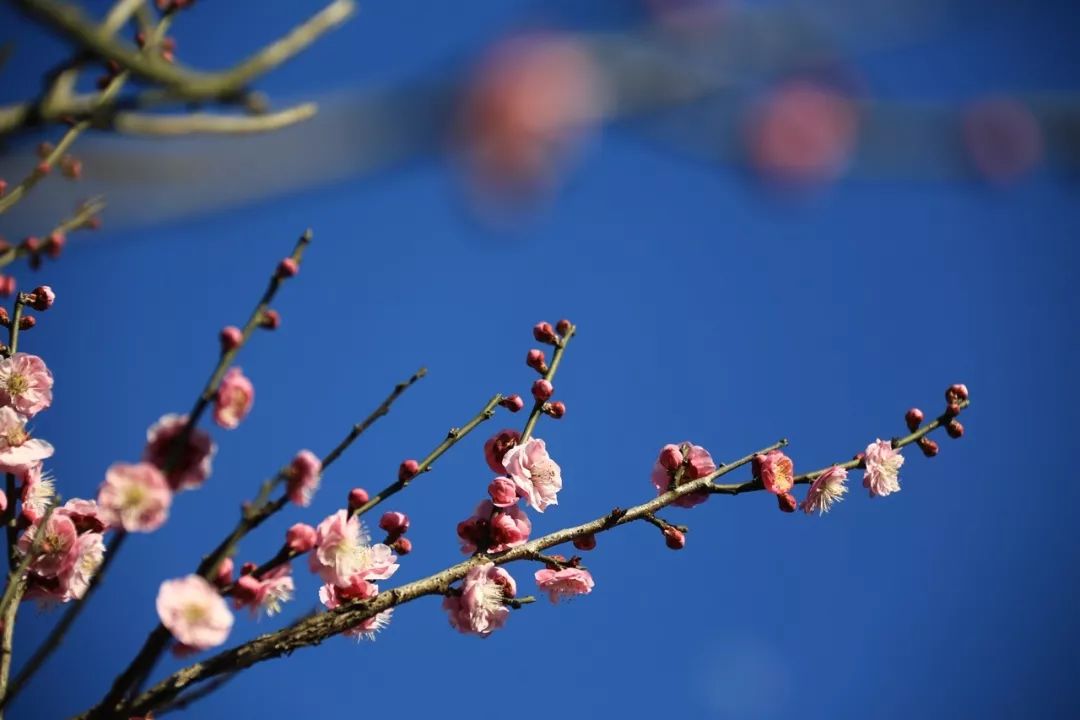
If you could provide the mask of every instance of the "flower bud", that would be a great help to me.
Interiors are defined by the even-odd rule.
[[[286,535],[286,545],[290,551],[295,554],[300,554],[308,552],[315,546],[317,538],[317,533],[314,527],[303,523],[296,523],[287,530]]]
[[[556,419],[560,419],[565,415],[566,407],[562,401],[557,401],[552,403],[548,403],[544,408],[545,412],[553,418]]]
[[[493,505],[497,507],[508,507],[517,503],[517,489],[515,483],[510,479],[506,477],[497,477],[489,484],[488,491]]]
[[[663,447],[659,456],[658,461],[664,468],[670,472],[674,472],[683,462],[684,458],[679,446],[672,444],[668,444]]]
[[[565,335],[572,329],[572,324],[570,320],[563,318],[556,323],[556,331],[561,335]]]
[[[27,236],[21,243],[25,250],[30,253],[35,253],[39,250],[41,243],[39,239],[35,236]]]
[[[419,471],[419,463],[413,459],[404,460],[399,467],[398,478],[400,482],[405,482],[416,476]]]
[[[573,540],[573,545],[577,550],[588,551],[595,549],[596,545],[596,539],[594,534],[588,534],[583,536],[578,537]]]
[[[223,328],[220,332],[220,339],[222,352],[227,352],[236,348],[240,345],[243,339],[242,331],[238,328],[230,325]]]
[[[547,373],[548,369],[544,352],[541,350],[535,348],[528,351],[526,364],[541,374]]]
[[[275,330],[280,326],[281,322],[280,314],[276,310],[268,309],[263,312],[260,323],[263,328],[270,330]]]
[[[287,257],[280,261],[277,270],[277,275],[282,278],[295,277],[299,271],[299,267],[296,261],[291,257]]]
[[[45,311],[52,307],[55,300],[55,292],[48,286],[38,286],[31,294],[27,301],[30,306],[40,312]]]
[[[260,581],[248,573],[238,578],[232,589],[232,594],[237,604],[249,604],[254,603],[260,588]]]
[[[48,162],[43,160],[36,165],[35,169],[35,173],[40,176],[43,176],[49,174],[51,170],[51,166]]]
[[[395,511],[388,511],[381,516],[378,526],[392,536],[399,536],[405,533],[409,527],[409,518],[403,513]]]
[[[969,400],[969,395],[968,390],[964,384],[953,384],[945,392],[946,401],[951,404]]]
[[[412,543],[407,537],[398,537],[391,545],[392,549],[400,556],[408,555],[412,550]]]
[[[915,432],[924,420],[924,414],[919,408],[912,408],[907,411],[905,418],[906,425],[910,432]]]
[[[20,318],[19,325],[19,330],[28,330],[32,328],[36,325],[36,318],[33,316],[27,315]]]
[[[918,444],[924,455],[929,458],[937,455],[939,450],[938,444],[933,440],[925,436],[919,439]]]
[[[15,293],[16,286],[16,281],[14,276],[0,276],[0,296],[8,297]]]
[[[777,495],[778,506],[781,511],[788,513],[794,512],[798,504],[796,498],[789,492],[785,492]]]
[[[520,395],[514,394],[500,400],[499,405],[507,409],[511,412],[515,413],[524,408],[524,402]]]
[[[946,426],[946,431],[949,436],[954,439],[958,439],[964,435],[964,426],[957,420],[953,418]]]
[[[62,252],[66,244],[66,236],[60,232],[54,232],[47,238],[44,246],[44,250],[50,258],[56,259]]]
[[[359,508],[366,504],[369,500],[369,494],[365,489],[357,487],[350,490],[348,496],[348,506],[351,511]]]
[[[554,391],[553,384],[549,381],[543,378],[536,380],[532,386],[532,393],[535,399],[540,402],[543,402],[549,399],[552,395]]]
[[[685,548],[685,536],[683,532],[674,527],[669,525],[663,529],[663,533],[667,547],[673,550],[679,550]]]
[[[7,309],[1,306],[0,307],[0,325],[5,327],[9,325],[10,319]]]
[[[217,587],[222,588],[232,584],[232,578],[234,566],[233,558],[227,557],[219,565],[212,580]]]
[[[954,402],[947,405],[944,414],[948,417],[952,418],[958,416],[961,410],[959,404]]]
[[[558,345],[558,338],[551,324],[547,322],[540,322],[533,327],[533,335],[537,342],[554,345]]]

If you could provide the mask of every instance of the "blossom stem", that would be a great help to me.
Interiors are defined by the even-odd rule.
[[[553,381],[566,349],[566,348],[576,332],[576,325],[571,325],[569,329],[563,334],[561,340],[553,353],[552,360],[548,369],[543,375],[543,380]],[[524,427],[519,443],[524,443],[531,435],[543,411],[546,400],[536,400]]]
[[[891,442],[893,449],[899,449],[916,442],[935,430],[947,424],[953,417],[943,414],[906,436],[893,438]],[[718,485],[713,483],[707,487],[708,491],[715,494],[737,495],[742,493],[757,491],[765,488],[758,478],[742,483]],[[857,458],[841,463],[834,464],[794,477],[794,484],[810,484],[822,474],[835,466],[847,470],[858,469],[862,464],[862,460]],[[965,400],[959,403],[960,410],[970,406],[970,400]]]
[[[669,505],[681,496],[703,489],[715,479],[750,462],[754,455],[784,446],[787,441],[783,440],[720,468],[708,475],[692,481],[627,510],[619,509],[586,523],[554,532],[493,556],[475,556],[428,577],[381,593],[372,599],[350,604],[306,619],[280,631],[266,634],[178,671],[143,693],[127,706],[110,708],[112,717],[125,717],[144,713],[169,702],[188,687],[224,674],[233,672],[323,641],[346,630],[384,610],[427,596],[445,594],[453,583],[463,578],[474,565],[490,562],[496,565],[530,559],[540,551],[586,535],[601,533],[643,518],[645,514],[655,512]],[[87,720],[88,714],[77,716],[77,720]]]
[[[99,197],[95,197],[82,204],[74,215],[55,226],[49,235],[56,233],[65,234],[85,227],[91,223],[93,218],[99,214],[105,207],[105,201]],[[0,268],[4,267],[21,258],[30,255],[31,251],[24,240],[23,242],[12,246],[0,253]]]

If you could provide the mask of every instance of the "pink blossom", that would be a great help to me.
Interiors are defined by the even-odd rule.
[[[339,588],[332,585],[324,585],[319,592],[320,601],[330,610],[352,601],[367,599],[376,595],[378,590],[374,585],[362,581],[359,591],[347,588]],[[383,629],[389,624],[394,609],[390,608],[362,621],[344,632],[345,636],[361,639],[374,640],[375,634]]]
[[[4,513],[7,511],[8,503],[7,493],[0,489],[0,513]]]
[[[489,467],[496,473],[504,473],[503,459],[505,455],[520,440],[520,433],[512,429],[503,429],[487,440],[484,447],[485,457]]]
[[[173,455],[173,444],[182,433],[187,421],[187,415],[167,414],[147,430],[147,444],[144,450],[143,460],[151,463],[164,471],[169,485],[174,492],[199,487],[210,475],[212,468],[212,459],[218,449],[207,433],[197,428],[192,428],[187,438],[185,446]]]
[[[531,531],[531,523],[527,515],[520,507],[514,506],[497,510],[489,499],[480,502],[472,516],[458,525],[458,535],[461,541],[461,551],[466,554],[471,554],[481,548],[486,552],[500,552],[525,543]]]
[[[51,476],[43,472],[42,463],[35,463],[22,474],[22,484],[20,494],[22,502],[22,515],[27,521],[34,523],[41,519],[55,494],[54,481]]]
[[[388,511],[381,516],[379,523],[379,527],[390,535],[396,537],[405,533],[409,527],[409,517],[403,513],[396,511]]]
[[[62,577],[71,572],[78,557],[78,534],[74,523],[68,516],[53,512],[43,529],[39,523],[32,525],[23,533],[18,542],[18,551],[24,555],[28,552],[36,534],[41,531],[44,535],[38,546],[37,555],[28,567],[30,571],[46,578]]]
[[[816,510],[821,514],[828,512],[833,504],[842,500],[848,489],[846,485],[847,470],[839,466],[834,465],[825,471],[814,480],[802,505],[804,512],[809,515]]]
[[[214,420],[221,427],[225,429],[235,429],[251,410],[254,399],[254,388],[252,382],[242,372],[240,368],[232,367],[227,372],[219,385],[215,399],[214,414]]]
[[[789,492],[794,484],[794,473],[792,460],[779,450],[772,450],[767,453],[755,455],[753,462],[753,472],[761,481],[763,486],[768,492],[778,495],[782,495]]]
[[[19,474],[24,473],[34,465],[53,455],[54,450],[51,444],[43,440],[31,437],[25,427],[25,419],[9,406],[0,407],[0,471]]]
[[[290,501],[299,506],[306,507],[310,505],[312,499],[320,484],[322,465],[321,460],[308,449],[299,451],[290,464],[287,481],[287,491]]]
[[[669,491],[680,467],[684,467],[681,484],[704,477],[717,470],[715,464],[708,451],[701,446],[693,445],[689,440],[678,445],[670,444],[663,447],[651,473],[651,481],[659,495]],[[674,506],[690,508],[705,502],[709,497],[708,490],[698,490],[681,496],[672,502]],[[684,456],[681,446],[687,446],[688,449]]]
[[[80,535],[88,532],[101,533],[112,526],[103,510],[96,501],[77,498],[72,498],[56,511],[71,518]]]
[[[326,584],[319,589],[319,600],[329,609],[334,609],[342,605],[356,601],[370,599],[378,594],[378,585],[354,576],[350,584],[343,586],[338,586],[331,584]]]
[[[18,352],[13,355],[0,361],[0,404],[9,406],[19,413],[30,418],[50,406],[52,401],[53,375],[39,356]]]
[[[188,647],[198,650],[203,650],[223,644],[229,635],[234,619],[225,601],[211,584],[200,576],[192,574],[185,577],[163,582],[157,596],[156,607],[160,620],[177,641]]]
[[[70,573],[66,578],[66,591],[61,601],[66,602],[73,599],[81,599],[85,594],[93,577],[104,560],[105,548],[103,537],[99,532],[86,532],[78,537],[76,557]]]
[[[488,492],[493,504],[497,507],[508,507],[516,504],[518,500],[516,486],[512,479],[505,477],[496,477],[491,483],[488,488]]]
[[[135,464],[116,463],[107,470],[105,480],[100,488],[98,498],[102,510],[110,525],[118,526],[129,532],[150,532],[157,529],[167,520],[173,494],[164,476],[157,467],[149,463],[142,462]]]
[[[892,447],[891,442],[879,439],[867,446],[865,453],[865,469],[863,481],[863,486],[868,489],[871,497],[878,496],[882,497],[901,490],[897,476],[905,459],[900,452]]]
[[[534,438],[530,438],[523,443],[508,450],[503,458],[503,465],[508,475],[515,483],[519,495],[525,499],[526,503],[537,511],[542,513],[548,506],[557,504],[557,493],[562,487],[561,468],[549,457],[544,440]]]
[[[286,537],[286,544],[291,552],[298,554],[306,553],[312,549],[317,544],[317,532],[312,526],[302,523],[296,523],[287,530]]]
[[[473,566],[463,580],[460,593],[446,596],[441,607],[448,612],[450,625],[461,633],[487,636],[504,625],[511,611],[504,603],[516,595],[516,583],[505,570],[489,562]]]
[[[535,572],[534,578],[540,590],[548,593],[551,602],[556,603],[560,598],[571,597],[590,593],[594,586],[594,581],[591,575],[587,570],[579,568],[567,568],[559,570],[547,568]]]
[[[273,616],[280,612],[282,604],[292,600],[295,588],[294,581],[291,575],[291,567],[287,562],[268,571],[259,578],[249,575],[243,575],[236,583],[238,591],[242,584],[245,590],[241,592],[234,591],[235,600],[234,604],[237,609],[248,607],[254,617],[261,609],[269,616]]]
[[[349,586],[354,579],[373,580],[389,579],[399,567],[391,548],[384,544],[369,545],[370,538],[363,532],[358,518],[349,516],[346,510],[340,510],[327,518],[316,528],[317,544],[309,559],[310,569],[328,583],[342,587]]]

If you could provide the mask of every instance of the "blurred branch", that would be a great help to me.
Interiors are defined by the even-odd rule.
[[[194,113],[175,115],[158,115],[130,112],[120,112],[111,118],[111,128],[123,134],[154,136],[178,136],[196,134],[207,134],[230,135],[270,132],[307,120],[316,114],[317,107],[316,103],[304,103],[283,110],[262,115],[227,115],[204,113]]]

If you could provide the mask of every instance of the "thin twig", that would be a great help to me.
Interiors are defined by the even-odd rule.
[[[576,333],[576,326],[572,325],[563,335],[553,354],[551,363],[547,371],[543,376],[544,380],[552,381],[555,376],[569,342]],[[530,437],[541,414],[546,401],[536,400],[527,420],[519,442],[523,442]]]

